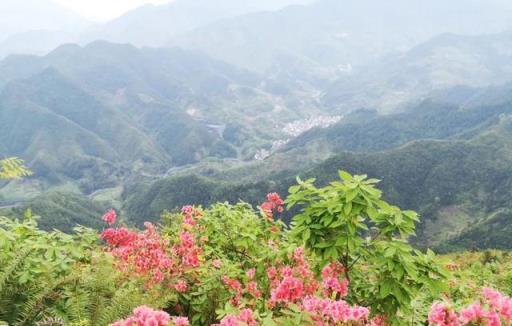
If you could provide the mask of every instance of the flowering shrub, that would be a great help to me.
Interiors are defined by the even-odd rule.
[[[298,178],[298,185],[290,187],[290,196],[285,201],[288,207],[299,206],[302,210],[293,217],[291,233],[297,240],[302,242],[320,259],[325,262],[337,261],[341,264],[345,277],[351,284],[347,297],[348,301],[362,303],[374,313],[386,315],[391,322],[399,323],[398,314],[410,313],[413,298],[421,293],[428,293],[434,296],[446,288],[444,283],[447,273],[436,261],[433,252],[429,251],[425,254],[415,249],[407,243],[407,239],[414,234],[415,224],[418,220],[417,213],[410,211],[404,211],[381,200],[381,192],[374,187],[378,180],[368,179],[364,176],[353,176],[346,172],[340,171],[340,181],[333,182],[322,188],[317,188],[314,184],[314,179],[303,181]],[[343,287],[326,274],[326,282],[332,282],[332,287]]]
[[[407,237],[413,235],[416,214],[390,205],[382,200],[373,180],[341,172],[341,180],[318,189],[310,179],[291,188],[289,197],[284,202],[277,193],[269,194],[257,211],[244,202],[236,204],[218,203],[207,209],[187,205],[179,212],[164,212],[160,225],[146,224],[143,230],[132,229],[120,223],[114,210],[109,210],[102,218],[108,226],[100,235],[101,245],[95,231],[80,229],[76,235],[39,231],[30,215],[23,223],[0,218],[0,263],[6,266],[0,273],[0,319],[9,323],[34,324],[104,325],[252,325],[341,325],[345,326],[430,325],[511,325],[512,299],[496,291],[485,289],[480,300],[462,309],[455,310],[478,284],[488,283],[490,272],[501,269],[493,255],[482,255],[486,268],[476,264],[472,276],[479,274],[472,282],[459,282],[468,270],[459,262],[442,263],[430,250],[424,253],[414,249],[407,242]],[[285,204],[300,207],[290,227],[278,220]],[[428,314],[428,308],[441,292],[452,295],[454,305],[436,301]],[[459,279],[453,279],[444,287],[444,279],[455,274]],[[503,276],[498,284],[506,284],[511,278]],[[448,274],[443,265],[454,274]]]
[[[130,231],[123,227],[117,229],[109,228],[102,232],[101,238],[105,240],[109,246],[108,249],[117,259],[118,266],[122,270],[135,272],[135,275],[143,276],[148,278],[148,284],[162,282],[166,274],[172,271],[173,263],[173,259],[166,253],[167,244],[156,232],[152,223],[145,223],[146,230],[141,232]]]
[[[133,309],[133,315],[123,320],[118,321],[110,325],[113,326],[165,326],[169,325],[182,326],[188,326],[189,324],[188,319],[184,317],[175,317],[171,318],[166,312],[162,311],[156,311],[146,306],[141,306]]]
[[[301,182],[290,189],[289,206],[300,204],[306,207],[294,218],[291,230],[278,219],[285,203],[277,193],[268,194],[259,211],[260,215],[247,204],[217,204],[206,210],[186,205],[178,214],[164,213],[163,226],[158,232],[152,224],[146,224],[146,231],[132,231],[123,227],[106,229],[102,235],[120,270],[134,277],[146,279],[146,287],[175,292],[175,297],[165,308],[170,314],[187,316],[192,324],[247,325],[259,325],[269,321],[285,324],[293,320],[302,324],[329,325],[381,325],[398,322],[397,312],[406,313],[415,291],[428,290],[439,286],[444,274],[434,261],[433,253],[424,254],[411,248],[404,239],[414,231],[415,212],[405,212],[382,201],[379,192],[373,185],[375,181],[342,173],[343,180],[321,189],[314,188],[312,181]],[[105,221],[109,223],[113,220],[106,213]]]
[[[428,318],[429,324],[439,326],[461,326],[465,325],[500,326],[512,325],[512,298],[508,297],[497,291],[489,288],[483,288],[480,301],[475,302],[461,309],[458,313],[453,310],[450,305],[440,302],[435,302],[432,306]]]
[[[95,231],[77,227],[75,235],[38,230],[35,218],[28,212],[22,222],[0,218],[0,298],[0,319],[10,324],[39,325],[148,325],[152,326],[219,325],[229,326],[306,325],[380,326],[393,325],[458,325],[512,326],[512,299],[498,291],[484,287],[479,300],[463,306],[481,284],[491,284],[512,292],[510,265],[502,264],[509,254],[499,252],[467,253],[449,262],[442,262],[430,251],[424,253],[414,249],[406,241],[414,233],[415,213],[401,210],[384,202],[374,180],[341,172],[341,180],[318,189],[310,179],[290,188],[290,194],[285,201],[275,192],[268,195],[257,211],[244,202],[234,205],[219,203],[207,209],[187,205],[178,213],[164,213],[161,225],[146,224],[143,230],[129,228],[119,223],[115,209],[109,210],[101,218],[108,226],[101,234],[102,246]],[[300,207],[290,226],[283,224],[279,219],[285,205]],[[438,301],[440,292],[452,298],[452,303]],[[444,279],[455,275],[446,286]]]

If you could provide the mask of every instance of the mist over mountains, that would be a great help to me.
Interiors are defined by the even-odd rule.
[[[0,157],[17,156],[23,158],[35,176],[0,184],[0,207],[10,215],[31,207],[38,209],[47,228],[55,227],[62,219],[68,232],[74,222],[97,227],[90,219],[92,214],[112,205],[125,213],[131,223],[157,219],[161,211],[192,203],[207,205],[213,202],[245,200],[255,205],[269,190],[285,193],[297,175],[317,178],[322,183],[329,181],[339,168],[380,178],[388,200],[407,209],[418,210],[424,217],[416,243],[421,246],[434,246],[447,250],[472,247],[510,248],[511,208],[510,201],[512,85],[512,4],[507,1],[471,1],[281,0],[277,1],[203,0],[178,0],[162,5],[145,5],[108,22],[96,25],[57,5],[41,0],[0,2],[0,128]],[[489,233],[498,225],[502,231],[495,238]]]
[[[50,0],[25,0],[21,1],[13,0],[3,0],[0,4],[0,42],[14,35],[34,31],[66,31],[71,32],[85,27],[90,23],[72,11]]]

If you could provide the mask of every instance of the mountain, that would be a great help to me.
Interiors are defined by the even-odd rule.
[[[392,111],[409,102],[424,98],[434,91],[440,91],[458,86],[478,88],[493,85],[500,85],[512,80],[512,31],[503,33],[473,36],[450,34],[442,34],[416,46],[400,55],[390,55],[354,72],[351,76],[341,78],[327,87],[322,99],[325,105],[342,110],[352,110],[356,108],[374,108],[384,111]]]
[[[476,34],[500,32],[511,27],[512,7],[503,1],[487,1],[481,0],[467,1],[459,0],[447,2],[438,0],[425,2],[420,0],[407,1],[403,0],[382,1],[368,0],[357,1],[343,0],[318,0],[313,3],[301,6],[292,6],[273,12],[254,13],[226,19],[175,37],[169,44],[201,50],[217,58],[257,71],[266,71],[284,78],[292,78],[304,73],[309,74],[311,80],[322,77],[334,78],[338,74],[342,76],[358,65],[365,64],[384,55],[408,49],[441,33],[448,32],[463,34]]]
[[[327,182],[335,175],[337,169],[343,168],[353,172],[364,173],[382,180],[381,188],[388,194],[387,198],[400,206],[417,210],[422,216],[422,222],[419,227],[416,242],[421,245],[442,248],[464,248],[466,244],[460,239],[476,226],[491,218],[496,214],[506,212],[511,198],[510,188],[511,132],[511,119],[507,117],[494,127],[475,138],[468,141],[415,141],[403,147],[382,152],[370,153],[351,153],[339,154],[305,174],[318,177],[320,183]],[[494,239],[493,241],[474,243],[473,246],[480,248],[510,248],[510,242],[503,241],[508,227],[497,229],[488,229],[479,236]],[[502,219],[504,225],[510,225],[511,221],[508,214],[508,221]]]
[[[160,80],[161,74],[153,75],[141,65],[133,67],[142,69],[141,73],[149,78],[141,81],[126,62],[105,69],[105,60],[110,56],[112,63],[117,55],[125,54],[128,60],[137,58],[139,52],[134,48],[119,47],[117,52],[100,52],[94,45],[84,50],[80,48],[61,48],[45,57],[18,58],[20,64],[26,60],[33,69],[21,75],[31,75],[23,79],[13,78],[4,85],[0,97],[0,112],[2,128],[0,135],[3,153],[23,157],[34,171],[36,176],[52,183],[60,183],[70,180],[77,182],[83,191],[88,192],[100,187],[110,186],[128,171],[142,170],[146,173],[162,173],[171,165],[189,162],[223,149],[221,144],[216,150],[215,144],[223,141],[213,132],[209,131],[184,112],[169,103],[160,102],[143,93],[148,92],[155,96],[158,89],[165,90],[165,96],[172,98],[187,95],[188,87],[176,81],[176,74],[167,74],[168,80]],[[84,64],[79,67],[71,63],[79,60]],[[173,84],[184,88],[172,88]],[[170,63],[176,62],[169,56]],[[117,48],[113,44],[111,50]]]
[[[512,166],[512,120],[509,116],[483,134],[471,140],[427,140],[415,141],[401,147],[385,151],[368,153],[341,152],[322,163],[305,170],[282,173],[278,175],[267,174],[267,182],[235,183],[191,176],[181,176],[165,179],[132,193],[127,199],[126,209],[131,212],[130,219],[138,222],[148,219],[156,219],[163,209],[172,210],[188,203],[192,197],[201,204],[206,205],[216,201],[246,201],[256,205],[262,202],[266,193],[270,191],[278,191],[285,196],[288,187],[295,183],[295,174],[304,178],[315,177],[319,186],[325,184],[333,179],[340,168],[352,173],[367,174],[382,181],[379,186],[384,192],[387,200],[404,208],[417,210],[422,216],[422,221],[418,228],[418,235],[414,242],[421,246],[435,247],[441,250],[454,250],[464,248],[493,248],[510,249],[509,233],[512,219],[510,202],[512,198],[510,187],[512,183],[510,166]],[[480,243],[477,239],[487,239]]]
[[[61,31],[65,30],[68,32],[77,31],[82,29],[89,25],[89,22],[72,11],[50,0],[2,0],[0,3],[0,43],[12,35],[34,31],[48,30],[51,31]],[[36,37],[34,41],[38,41]]]
[[[0,62],[0,156],[14,155],[24,158],[36,177],[26,180],[28,188],[36,194],[47,189],[67,185],[76,192],[89,193],[102,188],[114,187],[130,177],[157,178],[165,175],[166,171],[214,157],[235,160],[253,156],[260,143],[271,142],[276,132],[274,121],[276,112],[294,120],[307,110],[308,114],[315,111],[308,103],[287,105],[287,98],[299,99],[292,91],[289,95],[276,94],[260,76],[215,60],[196,52],[178,49],[139,49],[129,45],[122,45],[98,41],[83,47],[75,45],[64,45],[45,56],[11,56]],[[4,185],[2,192],[10,201],[20,194],[11,195],[12,188],[19,183]]]
[[[123,197],[130,220],[137,222],[147,219],[155,219],[163,209],[171,210],[189,203],[191,197],[204,206],[217,201],[246,201],[254,205],[258,205],[269,191],[277,191],[285,195],[289,186],[295,184],[295,176],[316,178],[319,186],[335,179],[338,170],[343,169],[352,173],[365,174],[382,180],[380,186],[384,192],[387,200],[404,208],[416,210],[422,215],[422,222],[418,228],[418,236],[414,241],[417,245],[435,247],[441,250],[455,250],[469,247],[510,249],[508,230],[512,227],[511,210],[512,123],[511,98],[503,97],[501,104],[482,106],[476,104],[486,96],[490,99],[500,91],[496,89],[488,89],[475,98],[476,103],[462,107],[452,104],[436,103],[432,100],[410,108],[405,112],[388,115],[380,115],[374,112],[357,112],[347,116],[337,125],[308,132],[265,160],[214,172],[200,168],[155,182],[126,188]],[[198,178],[197,173],[206,175]],[[478,242],[479,237],[486,241]],[[509,87],[503,86],[501,92]]]
[[[139,46],[164,46],[172,37],[219,20],[248,13],[269,10],[276,10],[291,4],[310,2],[312,0],[176,0],[162,5],[146,5],[133,10],[107,23],[92,29],[81,38],[85,42],[92,41],[98,39],[124,43],[129,43]]]
[[[483,130],[497,121],[501,115],[512,113],[511,103],[512,97],[508,95],[502,97],[500,103],[466,107],[444,102],[437,102],[433,100],[426,100],[401,112],[393,114],[379,114],[375,111],[367,110],[360,110],[348,115],[337,124],[327,128],[314,129],[305,133],[290,141],[282,151],[295,150],[299,148],[315,148],[320,144],[333,153],[341,150],[358,151],[373,151],[390,149],[401,146],[411,141],[421,139],[462,139],[474,136],[475,132]]]

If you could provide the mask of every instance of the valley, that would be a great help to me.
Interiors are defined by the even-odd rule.
[[[510,94],[512,45],[506,10],[496,10],[504,4],[494,2],[483,11],[482,2],[474,1],[458,26],[432,2],[421,9],[430,15],[439,14],[439,24],[428,31],[429,22],[421,19],[417,4],[394,0],[410,10],[407,20],[390,13],[383,22],[363,25],[345,14],[366,12],[370,18],[388,10],[367,0],[357,3],[330,0],[252,4],[246,8],[235,6],[230,0],[222,0],[217,10],[194,12],[194,8],[205,10],[200,0],[180,1],[165,5],[143,7],[96,28],[92,28],[43,55],[13,54],[0,61],[0,155],[22,157],[35,175],[24,179],[0,183],[0,211],[13,214],[61,193],[65,202],[51,206],[58,210],[76,206],[80,209],[112,206],[126,214],[128,224],[158,219],[164,209],[173,210],[191,201],[208,206],[214,202],[246,200],[255,206],[266,192],[278,191],[284,196],[297,175],[316,178],[325,183],[340,169],[381,179],[388,200],[405,208],[417,210],[423,217],[415,244],[449,250],[475,246],[509,248],[505,240],[471,243],[474,232],[486,229],[490,223],[508,225],[508,180],[511,137],[508,130],[512,101]],[[136,30],[139,22],[149,17],[155,17],[148,29],[161,29],[164,24],[175,24],[166,32],[144,40]],[[35,209],[50,228],[59,225],[50,207]],[[475,26],[469,23],[481,11],[480,21],[492,23]],[[164,19],[181,16],[194,18],[170,23]],[[415,28],[402,29],[416,19]],[[66,223],[61,227],[69,231],[73,226]],[[473,178],[473,183],[458,179]],[[93,226],[83,217],[84,225]]]
[[[0,326],[512,326],[512,2],[505,0],[0,0]]]

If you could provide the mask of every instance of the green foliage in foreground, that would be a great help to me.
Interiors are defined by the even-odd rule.
[[[143,303],[158,304],[160,299],[153,294],[145,292],[138,281],[124,278],[114,267],[111,257],[103,252],[97,242],[99,237],[94,231],[78,227],[73,236],[56,231],[48,232],[39,230],[35,221],[31,215],[27,214],[22,221],[11,220],[6,218],[0,218],[0,319],[11,325],[78,325],[85,326],[105,325],[128,314],[134,307]]]
[[[348,304],[369,307],[372,315],[385,316],[392,325],[424,325],[430,305],[444,294],[449,296],[458,305],[462,305],[483,286],[492,286],[508,293],[512,292],[511,256],[502,252],[470,253],[438,258],[430,250],[425,253],[415,249],[406,241],[414,232],[417,214],[386,203],[375,186],[376,180],[340,171],[340,179],[319,188],[311,180],[301,181],[291,188],[286,204],[297,208],[290,229],[280,221],[273,221],[264,209],[255,210],[245,202],[234,205],[218,203],[205,210],[195,207],[193,220],[181,214],[164,213],[161,226],[154,229],[150,226],[145,232],[120,228],[110,229],[110,234],[134,234],[150,247],[163,246],[157,257],[169,256],[174,263],[167,267],[158,267],[163,276],[156,281],[151,265],[131,265],[147,256],[145,251],[129,250],[126,255],[111,254],[99,241],[97,232],[78,227],[73,235],[39,230],[33,217],[28,212],[22,221],[0,218],[0,319],[11,325],[105,325],[126,317],[134,307],[144,304],[177,315],[188,317],[192,325],[209,325],[243,308],[251,308],[264,325],[310,324],[311,320],[297,305],[268,305],[276,284],[267,276],[269,268],[295,267],[297,248],[304,247],[304,258],[308,266],[298,270],[311,270],[314,276],[294,274],[306,282],[321,282],[320,271],[329,263],[336,262],[345,267],[341,277],[350,281],[349,292],[344,298]],[[178,253],[188,237],[184,255],[197,255],[197,265],[186,265],[187,258]],[[244,292],[253,279],[262,295],[256,296]],[[241,283],[241,292],[234,291],[226,283],[226,277]],[[179,281],[187,285],[184,292],[175,288]],[[253,269],[255,277],[251,279],[246,272]],[[131,241],[124,245],[130,249]]]
[[[0,299],[2,310],[0,319],[14,325],[28,325],[56,318],[64,324],[105,325],[125,315],[134,307],[143,303],[158,307],[167,307],[171,313],[179,306],[195,325],[211,324],[232,308],[224,305],[231,295],[221,280],[225,274],[234,279],[242,279],[248,269],[254,268],[264,287],[266,269],[289,260],[289,254],[304,244],[314,271],[319,272],[328,262],[337,261],[346,267],[345,278],[350,279],[351,291],[347,299],[350,303],[370,307],[374,313],[388,316],[390,321],[399,324],[404,317],[415,313],[410,307],[413,300],[420,294],[428,294],[429,299],[437,296],[446,275],[431,252],[424,254],[407,245],[406,237],[414,232],[415,213],[401,210],[384,202],[379,191],[374,186],[375,180],[366,180],[364,176],[351,176],[343,171],[342,179],[322,188],[315,188],[310,180],[291,188],[289,205],[300,205],[304,209],[295,216],[290,230],[283,224],[263,218],[247,204],[217,204],[202,213],[194,230],[189,229],[201,243],[201,263],[199,267],[181,273],[191,288],[185,295],[169,290],[169,286],[147,288],[146,279],[125,269],[117,271],[111,258],[97,243],[97,233],[79,227],[74,235],[38,230],[34,220],[28,213],[22,222],[2,218],[0,226],[1,266]],[[169,253],[174,244],[179,244],[182,233],[181,215],[165,214],[163,220]],[[271,316],[266,303],[270,289],[253,303],[262,316]],[[218,270],[209,264],[215,259],[222,261],[222,268]],[[274,314],[285,316],[288,312],[277,310]]]
[[[381,200],[381,192],[373,186],[379,181],[358,175],[352,176],[343,170],[340,174],[341,180],[333,182],[322,188],[315,187],[312,179],[305,181],[298,180],[299,184],[290,188],[290,194],[286,201],[290,206],[299,205],[303,207],[300,213],[293,217],[291,233],[302,239],[306,245],[325,261],[340,261],[347,269],[346,275],[354,286],[351,288],[358,301],[368,302],[373,311],[381,311],[390,316],[396,314],[398,308],[407,313],[413,297],[417,296],[419,290],[424,289],[436,295],[443,289],[444,271],[436,264],[434,252],[430,251],[424,254],[407,243],[408,237],[414,235],[415,223],[420,220],[414,211],[404,211]],[[354,268],[363,265],[364,269]]]
[[[15,179],[27,176],[33,174],[23,165],[23,161],[17,158],[7,158],[0,161],[0,179]]]

